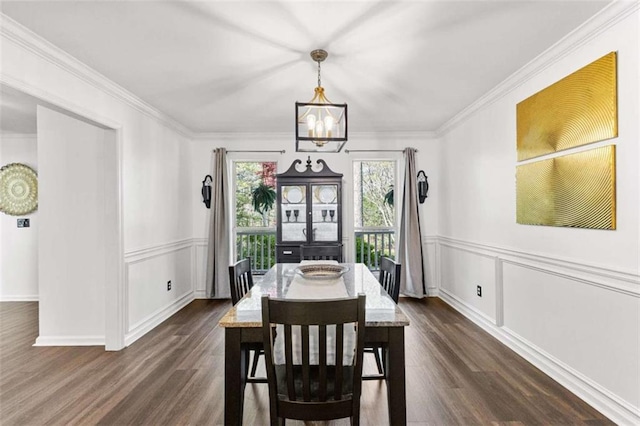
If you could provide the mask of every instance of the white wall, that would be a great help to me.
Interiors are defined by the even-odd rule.
[[[38,267],[40,296],[39,303],[39,328],[38,345],[71,343],[75,345],[105,344],[106,317],[105,308],[106,287],[113,284],[113,271],[107,269],[106,260],[109,240],[118,230],[108,219],[116,208],[116,182],[108,177],[115,174],[115,141],[105,130],[38,105],[37,118],[38,131],[39,205],[41,224],[38,235],[39,262]]]
[[[0,301],[32,301],[38,299],[38,283],[37,264],[38,260],[37,245],[37,236],[39,221],[38,210],[30,214],[18,216],[11,216],[7,214],[0,214]],[[35,135],[0,135],[0,167],[12,163],[21,163],[27,165],[37,172],[37,140]],[[30,218],[30,228],[17,228],[17,218]]]
[[[122,228],[125,269],[121,274],[127,282],[116,307],[121,311],[128,344],[185,304],[189,299],[176,291],[166,292],[166,281],[173,279],[175,288],[188,288],[193,295],[192,276],[171,276],[164,270],[155,268],[152,259],[159,257],[178,271],[189,267],[191,260],[176,254],[173,248],[182,241],[191,239],[191,191],[199,191],[191,185],[190,177],[188,133],[179,125],[102,76],[9,19],[2,14],[2,46],[0,82],[119,131],[118,154],[122,211]],[[136,315],[144,318],[143,325],[133,328],[125,306],[135,306]],[[131,275],[127,281],[126,263],[130,261],[136,261],[136,268],[144,269],[145,273]],[[141,286],[147,290],[138,291]]]
[[[202,202],[199,190],[205,175],[212,173],[212,151],[217,147],[224,147],[230,150],[285,150],[286,154],[258,153],[228,153],[229,160],[277,161],[279,174],[286,171],[295,159],[301,159],[304,165],[309,154],[295,151],[295,144],[293,134],[288,135],[223,135],[197,139],[191,142],[191,162],[192,166],[191,185],[192,189],[193,228],[196,250],[196,294],[200,297],[204,297],[206,266],[207,239],[209,212]],[[431,186],[430,194],[422,209],[423,217],[422,223],[423,243],[426,253],[430,255],[425,262],[428,274],[427,283],[429,287],[435,288],[435,250],[433,239],[437,232],[438,222],[437,216],[439,147],[437,138],[427,134],[411,134],[359,135],[350,135],[345,150],[370,149],[401,150],[408,146],[418,149],[417,168],[424,169],[429,178]],[[323,159],[332,170],[343,175],[343,239],[346,260],[353,259],[351,249],[353,245],[353,213],[352,209],[353,187],[353,161],[364,159],[390,159],[398,161],[399,166],[398,185],[402,186],[404,160],[401,152],[361,153],[340,153],[310,154],[312,161]]]
[[[440,187],[440,289],[442,297],[489,329],[586,400],[621,423],[640,423],[640,318],[639,243],[640,141],[638,10],[594,36],[495,101],[486,105],[443,135],[443,158]],[[588,146],[617,145],[617,231],[518,225],[515,220],[516,104],[560,79],[612,51],[618,51],[618,96],[619,138]],[[476,297],[476,285],[483,285],[483,298]]]

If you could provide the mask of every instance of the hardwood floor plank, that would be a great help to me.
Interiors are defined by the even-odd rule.
[[[224,418],[224,331],[217,326],[218,319],[231,307],[228,301],[196,300],[129,347],[119,352],[106,352],[100,347],[33,347],[38,327],[37,302],[0,302],[0,425],[221,425]],[[410,425],[499,425],[576,424],[611,425],[609,420],[469,321],[439,299],[416,300],[401,298],[401,305],[411,320],[411,326],[406,329],[407,418]],[[363,382],[361,421],[363,425],[383,425],[387,420],[386,387],[382,381]],[[245,393],[244,425],[265,425],[269,423],[268,389],[265,384],[248,384]],[[365,357],[365,371],[376,372],[373,357]],[[306,423],[320,425],[349,425],[349,420]],[[301,425],[305,423],[288,421],[287,425]],[[261,362],[258,374],[265,374]]]

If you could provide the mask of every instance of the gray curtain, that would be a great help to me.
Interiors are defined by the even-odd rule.
[[[226,161],[226,150],[222,148],[215,148],[213,155],[213,164],[210,218],[208,241],[206,284],[206,295],[210,298],[230,298],[228,270],[230,262],[228,207],[228,179]]]
[[[406,148],[404,152],[405,158],[405,169],[404,184],[398,252],[398,261],[402,266],[400,293],[410,297],[420,298],[424,297],[426,293],[425,278],[423,262],[423,249],[421,241],[421,232],[418,207],[417,190],[417,172],[415,164],[415,148]]]

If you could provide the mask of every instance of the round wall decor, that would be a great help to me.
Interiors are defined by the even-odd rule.
[[[0,211],[13,216],[18,216],[27,214],[36,210],[38,205],[37,188],[37,175],[35,171],[26,165],[18,163],[12,163],[4,166],[0,170]]]

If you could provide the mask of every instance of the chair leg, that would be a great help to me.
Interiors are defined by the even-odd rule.
[[[250,377],[255,377],[256,371],[257,369],[260,352],[261,351],[254,350],[253,353],[253,359],[252,366],[251,370]]]
[[[379,374],[384,374],[383,366],[380,355],[380,348],[376,347],[374,349],[374,354],[377,367]]]

